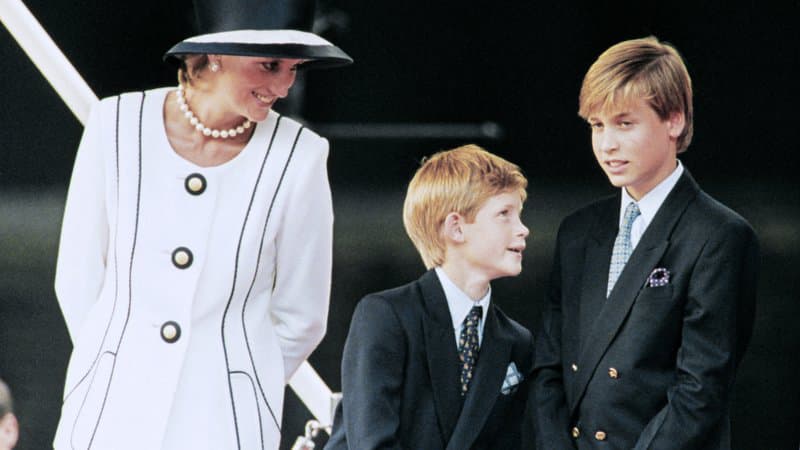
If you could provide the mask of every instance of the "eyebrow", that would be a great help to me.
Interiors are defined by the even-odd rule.
[[[614,115],[609,119],[612,120],[618,120],[631,117],[633,115],[632,112],[628,111],[624,111]],[[597,116],[590,116],[587,118],[587,122],[602,122],[602,120]]]

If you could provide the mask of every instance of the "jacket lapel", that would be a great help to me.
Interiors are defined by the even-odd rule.
[[[459,373],[458,368],[458,357],[454,332],[452,326],[452,322],[445,295],[435,271],[431,270],[420,278],[420,285],[427,314],[423,321],[423,325],[428,366],[435,406],[440,428],[443,434],[443,444],[449,440],[456,423],[461,405],[458,382]]]
[[[579,340],[582,349],[585,343],[589,341],[588,337],[597,318],[606,302],[605,296],[611,255],[618,228],[618,208],[610,206],[604,208],[589,233],[590,237],[587,241],[581,286],[580,300],[578,305],[579,313],[579,320],[578,329],[581,334]],[[618,205],[620,201],[619,193],[608,202],[614,205]]]
[[[468,392],[464,401],[464,405],[455,428],[446,448],[455,450],[470,448],[477,438],[494,406],[502,387],[510,359],[513,341],[501,328],[493,305],[491,305],[487,314],[486,321],[483,332],[483,338],[473,379]]]
[[[613,238],[611,248],[605,242],[591,255],[593,259],[587,259],[587,267],[596,267],[589,279],[600,286],[584,286],[583,291],[587,298],[582,297],[581,301],[594,302],[599,298],[603,300],[603,306],[591,325],[587,329],[591,330],[582,340],[582,347],[578,361],[579,370],[576,375],[576,381],[572,387],[570,410],[574,412],[599,362],[619,331],[647,278],[667,249],[672,231],[688,205],[695,197],[699,188],[685,168],[684,173],[659,209],[631,256],[607,300],[604,299]],[[605,249],[605,253],[601,254],[600,249]]]

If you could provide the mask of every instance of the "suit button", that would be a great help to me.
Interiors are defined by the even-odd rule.
[[[172,256],[172,261],[175,266],[180,269],[184,269],[189,267],[193,261],[193,257],[192,253],[188,248],[184,247],[178,247],[173,251]]]
[[[571,368],[573,372],[577,372],[578,371],[578,367],[574,362],[572,365],[571,363]]]
[[[613,379],[617,379],[619,376],[618,370],[612,367],[610,369],[609,367],[608,373],[609,377]]]
[[[198,195],[202,194],[205,190],[207,185],[206,179],[201,174],[197,173],[191,173],[185,180],[185,188],[189,194],[194,195]]]
[[[580,435],[580,431],[578,427],[576,426],[572,428],[571,433],[572,437],[574,438],[578,438]]]
[[[180,337],[181,331],[180,326],[176,322],[172,321],[168,321],[163,324],[161,328],[161,336],[164,341],[168,343],[173,343],[177,341]]]
[[[604,431],[600,430],[595,433],[595,439],[599,441],[603,441],[606,440],[607,436],[607,435]]]

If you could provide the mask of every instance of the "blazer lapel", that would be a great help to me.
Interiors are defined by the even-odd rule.
[[[578,329],[580,333],[579,339],[581,350],[589,340],[590,332],[606,302],[606,291],[611,255],[618,228],[618,209],[610,205],[618,205],[620,201],[619,193],[609,201],[609,205],[603,209],[601,214],[589,233],[590,237],[587,241],[585,253],[584,268],[582,276],[580,301],[578,305],[579,315]]]
[[[510,359],[513,341],[500,327],[493,304],[488,311],[483,332],[483,338],[474,375],[456,426],[447,445],[447,449],[457,450],[470,448],[477,438],[494,406],[502,387]]]
[[[443,439],[443,443],[449,440],[455,426],[461,406],[461,401],[458,382],[459,377],[457,348],[450,314],[445,295],[435,271],[431,270],[420,278],[420,285],[427,314],[423,321],[423,325],[428,366],[435,406]]]
[[[574,412],[599,362],[619,331],[647,278],[667,249],[672,231],[688,205],[695,197],[699,188],[685,168],[684,173],[672,191],[667,197],[635,249],[609,296],[589,328],[590,332],[582,340],[582,347],[578,361],[579,370],[572,388],[570,410]],[[589,278],[601,286],[584,286],[584,293],[593,297],[587,300],[591,302],[598,298],[605,298],[608,267],[610,263],[611,246],[603,255],[598,249],[593,256],[594,260],[587,259],[587,267],[597,267]],[[602,278],[604,282],[598,283],[597,278]],[[600,267],[606,268],[601,272]]]

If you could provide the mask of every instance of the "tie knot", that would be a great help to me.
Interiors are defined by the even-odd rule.
[[[625,228],[630,228],[634,220],[641,214],[637,204],[634,202],[630,202],[627,206],[625,210],[622,226]]]
[[[482,307],[479,305],[477,305],[472,307],[464,321],[465,325],[469,325],[472,323],[477,324],[482,317]]]

